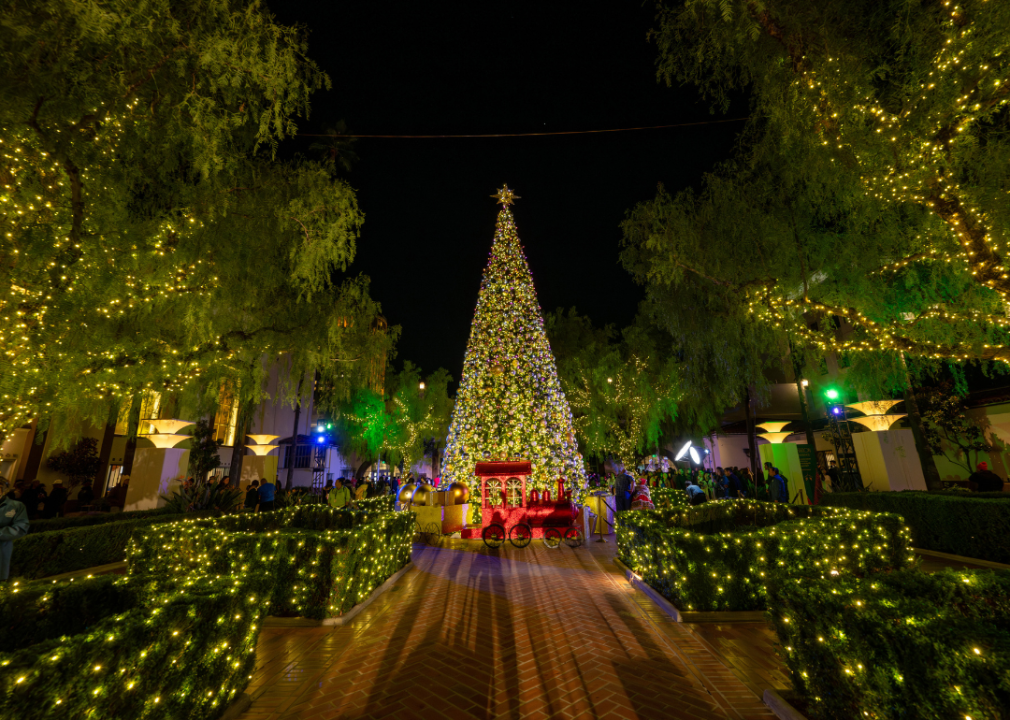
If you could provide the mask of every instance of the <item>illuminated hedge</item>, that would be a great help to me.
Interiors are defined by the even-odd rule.
[[[1010,572],[944,572],[930,575],[916,571],[900,571],[866,578],[786,579],[770,583],[768,593],[770,613],[781,643],[794,688],[808,700],[810,720],[849,720],[867,717],[888,720],[923,718],[1007,718],[1010,705]]]
[[[827,505],[879,512],[893,512],[902,516],[912,530],[914,547],[1010,564],[1010,493],[953,493],[902,491],[890,492],[826,493],[823,502]]]
[[[690,506],[689,498],[684,490],[673,488],[652,488],[650,492],[652,500],[657,510],[681,508],[686,508]]]
[[[414,525],[414,513],[339,511],[326,506],[310,505],[263,513],[231,515],[219,518],[185,521],[151,527],[135,535],[128,554],[129,572],[182,575],[193,572],[241,577],[251,572],[266,571],[276,580],[271,595],[271,615],[296,616],[318,619],[341,615],[370,594],[382,582],[409,562]]]
[[[765,586],[772,572],[819,577],[827,573],[858,574],[907,566],[914,557],[909,545],[910,535],[899,516],[811,506],[795,506],[748,500],[726,500],[680,510],[631,511],[617,514],[616,525],[619,558],[647,582],[684,611],[741,611],[765,609]]]
[[[232,578],[191,577],[179,580],[141,576],[127,578],[105,576],[60,583],[38,583],[0,588],[0,616],[7,627],[0,635],[0,716],[25,720],[60,718],[174,720],[216,718],[248,684],[254,666],[256,642],[272,579],[261,573]]]

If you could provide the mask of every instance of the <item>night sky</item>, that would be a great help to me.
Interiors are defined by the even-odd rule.
[[[346,178],[355,188],[366,217],[353,270],[372,277],[372,295],[381,302],[388,322],[403,326],[395,367],[409,359],[427,372],[445,366],[458,382],[482,273],[493,237],[497,207],[489,196],[506,181],[522,198],[513,209],[544,313],[573,306],[599,324],[628,325],[644,294],[619,263],[621,220],[636,202],[653,197],[658,181],[673,190],[697,184],[703,174],[729,155],[742,122],[692,127],[590,135],[488,139],[361,139],[357,144],[358,161]],[[651,4],[550,2],[466,3],[274,1],[269,4],[281,22],[310,28],[310,55],[333,79],[333,90],[314,96],[312,116],[299,129],[316,134],[343,118],[352,134],[439,134],[506,133],[617,128],[704,121],[745,115],[745,109],[714,116],[693,88],[668,88],[655,77],[656,47],[645,38],[655,16]],[[296,150],[307,153],[311,138],[292,141]]]

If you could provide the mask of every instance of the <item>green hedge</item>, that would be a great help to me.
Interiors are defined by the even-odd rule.
[[[31,583],[26,586],[0,588],[0,618],[16,617],[25,627],[3,633],[0,651],[0,717],[39,720],[57,717],[114,720],[143,717],[147,720],[210,720],[218,716],[248,684],[254,664],[259,621],[266,609],[265,599],[273,580],[263,574],[247,574],[241,578],[190,577],[179,581],[145,576],[112,579],[105,577],[62,583]],[[84,602],[87,618],[75,617],[74,606]]]
[[[170,521],[181,518],[178,513],[173,513],[166,508],[139,511],[98,513],[69,517],[58,517],[31,521],[29,534],[79,528],[110,523],[142,519],[156,518],[160,521]]]
[[[914,547],[1003,563],[1010,563],[1010,504],[998,495],[1010,497],[1010,493],[986,493],[984,498],[958,493],[937,493],[914,491],[894,492],[832,493],[824,496],[824,505],[880,512],[888,512],[900,514],[912,531],[912,542]]]
[[[621,560],[679,608],[686,611],[737,611],[758,610],[766,608],[765,587],[772,573],[818,576],[834,571],[845,574],[861,574],[909,565],[915,557],[910,549],[910,536],[899,516],[811,506],[796,506],[749,500],[725,500],[681,510],[632,511],[616,514],[618,553]]]
[[[657,510],[680,508],[686,508],[690,506],[689,500],[686,491],[674,488],[653,488],[651,491],[651,498]]]
[[[770,616],[780,640],[795,689],[808,700],[810,720],[849,720],[866,716],[880,720],[908,720],[969,717],[978,720],[1010,717],[1010,571],[946,572],[929,575],[916,571],[900,571],[868,578],[776,579],[768,589]]]
[[[279,616],[299,616],[318,619],[341,615],[370,594],[372,590],[409,561],[415,513],[365,512],[332,509],[327,506],[309,505],[264,513],[231,515],[221,518],[179,522],[154,526],[135,536],[128,555],[129,572],[183,575],[191,572],[242,577],[248,572],[267,571],[276,580],[271,598],[271,614]]]

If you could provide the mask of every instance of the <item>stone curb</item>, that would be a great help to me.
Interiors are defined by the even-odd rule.
[[[288,618],[269,616],[264,619],[261,626],[263,628],[340,626],[346,625],[353,620],[356,616],[400,579],[404,574],[414,566],[412,559],[403,567],[387,579],[383,584],[378,587],[363,601],[355,606],[342,616],[327,618],[319,620],[298,617]]]
[[[763,701],[780,720],[807,720],[805,716],[797,710],[776,691],[770,688],[764,690],[763,697]]]
[[[1010,569],[1010,565],[979,559],[952,554],[938,551],[926,550],[918,548],[911,548],[914,552],[920,555],[939,558],[992,569]]]
[[[629,583],[652,600],[662,611],[678,622],[685,623],[726,622],[765,622],[765,611],[722,611],[700,612],[682,611],[645,582],[632,570],[615,556],[614,562],[624,573]]]

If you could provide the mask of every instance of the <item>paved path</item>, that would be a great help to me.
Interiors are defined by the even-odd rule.
[[[763,686],[776,682],[777,662],[761,668],[761,655],[772,649],[740,640],[735,631],[712,628],[708,641],[684,626],[669,622],[623,580],[612,562],[613,540],[606,544],[587,543],[584,548],[548,550],[538,540],[522,551],[507,545],[495,552],[476,544],[457,541],[441,548],[415,547],[415,567],[345,628],[264,628],[258,648],[258,665],[249,690],[255,700],[241,720],[276,720],[321,718],[510,718],[724,718],[736,720],[774,717],[757,696]],[[740,649],[735,673],[712,650]],[[757,653],[756,664],[745,657]]]

